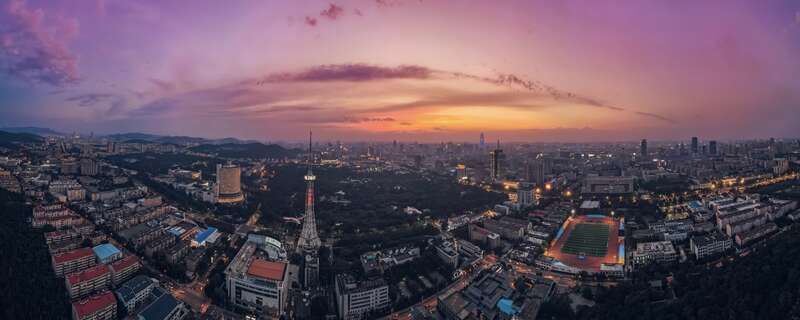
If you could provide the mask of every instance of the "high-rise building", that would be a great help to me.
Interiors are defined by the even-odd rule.
[[[490,152],[491,160],[490,167],[491,179],[497,182],[500,178],[500,162],[502,155],[502,151],[500,148],[500,142],[498,139],[496,149]]]
[[[356,319],[364,319],[367,313],[374,311],[387,309],[389,306],[389,293],[388,286],[382,278],[364,281],[357,281],[353,276],[345,274],[340,274],[336,276],[335,291],[337,308],[339,319],[347,320]]]
[[[692,137],[691,140],[691,150],[692,154],[697,154],[699,151],[698,137]]]
[[[109,153],[116,153],[116,142],[110,141],[108,143],[107,141],[107,145],[106,152]]]
[[[238,165],[228,164],[227,165],[217,164],[217,203],[238,203],[243,201],[244,197],[241,188],[241,170]]]
[[[544,158],[540,158],[530,163],[529,166],[530,167],[529,172],[530,175],[528,179],[538,187],[543,187],[545,184],[547,175],[550,174],[551,166],[551,159]]]
[[[709,151],[710,155],[717,155],[717,142],[713,140],[712,140],[710,141],[709,142]]]
[[[530,186],[520,186],[517,191],[517,201],[521,208],[526,208],[531,206],[535,204],[534,188]]]
[[[467,169],[466,165],[462,163],[458,164],[457,163],[456,170],[457,180],[460,182],[468,180]]]
[[[646,159],[649,156],[648,151],[648,146],[646,138],[641,140],[640,151],[640,156],[642,159]]]
[[[92,176],[97,175],[99,170],[97,162],[92,159],[88,158],[84,158],[80,160],[80,170],[82,175]]]
[[[485,142],[484,133],[482,132],[480,133],[479,146],[480,150],[485,150]]]

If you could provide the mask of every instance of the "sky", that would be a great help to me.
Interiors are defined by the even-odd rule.
[[[481,131],[489,140],[545,142],[672,140],[699,136],[705,139],[788,138],[800,135],[800,0],[548,1],[522,0],[493,1],[489,0],[195,1],[76,0],[72,1],[0,0],[0,126],[44,126],[64,132],[103,133],[137,132],[208,137],[235,137],[269,141],[302,139],[310,129],[321,139],[351,141],[477,141]]]

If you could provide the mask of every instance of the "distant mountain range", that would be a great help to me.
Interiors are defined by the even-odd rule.
[[[236,144],[257,143],[257,141],[251,140],[242,140],[234,138],[211,139],[185,136],[167,136],[136,132],[126,133],[114,134],[103,136],[109,139],[121,142],[138,143],[157,143],[183,145],[192,144]]]
[[[66,134],[59,132],[53,130],[49,128],[33,127],[5,127],[0,129],[0,131],[11,133],[25,133],[32,134],[40,136],[66,136]]]
[[[230,137],[219,139],[212,139],[184,136],[168,136],[137,132],[131,132],[97,136],[119,142],[148,144],[149,143],[172,144],[181,146],[196,145],[191,147],[192,151],[210,154],[215,154],[221,157],[234,158],[277,158],[294,157],[303,151],[295,149],[287,149],[275,144],[266,145],[253,140],[242,140]],[[44,136],[67,136],[67,135],[48,128],[32,127],[10,127],[0,129],[0,147],[12,148],[17,149],[20,143],[40,142]]]
[[[258,142],[252,143],[236,143],[214,144],[204,144],[190,148],[190,150],[197,152],[209,154],[215,154],[218,156],[228,158],[251,158],[255,159],[262,158],[288,158],[295,157],[302,151],[297,149],[287,149],[275,144],[266,145]]]

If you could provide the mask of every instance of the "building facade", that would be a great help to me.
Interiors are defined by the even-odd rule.
[[[340,319],[349,320],[373,318],[367,315],[372,312],[386,310],[389,306],[389,292],[388,287],[382,278],[364,281],[357,281],[353,276],[345,274],[340,274],[336,276],[335,292],[336,296],[337,312]]]

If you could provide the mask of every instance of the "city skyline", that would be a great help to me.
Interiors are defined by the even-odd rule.
[[[315,1],[299,3],[172,3],[99,1],[68,4],[55,2],[11,0],[0,9],[0,127],[35,126],[59,130],[103,133],[140,132],[222,138],[230,136],[258,140],[302,140],[309,128],[330,140],[357,141],[477,141],[478,133],[486,131],[488,140],[547,142],[572,142],[685,140],[696,135],[705,141],[750,138],[796,138],[799,134],[793,122],[800,101],[797,57],[800,52],[800,4],[789,1],[730,1],[723,7],[709,2],[651,3],[626,2],[618,7],[599,3],[517,1],[501,4],[478,0],[461,4],[432,1]]]

